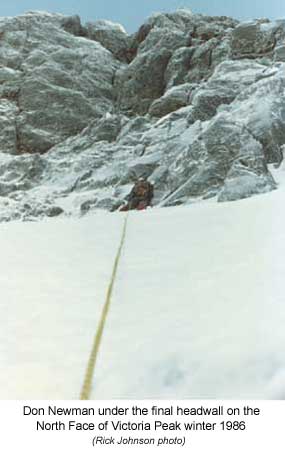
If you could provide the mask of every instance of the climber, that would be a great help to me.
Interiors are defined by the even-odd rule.
[[[118,209],[121,211],[126,211],[135,209],[140,210],[146,209],[151,203],[153,196],[153,186],[145,177],[140,177],[136,182],[131,191],[126,198],[127,203],[123,205]]]

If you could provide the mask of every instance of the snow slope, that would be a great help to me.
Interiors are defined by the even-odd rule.
[[[0,293],[0,315],[1,319],[0,336],[0,367],[1,399],[46,399],[77,398],[79,393],[96,326],[99,318],[111,269],[111,265],[120,231],[121,216],[102,214],[89,220],[61,220],[32,223],[18,223],[2,224],[1,228]]]
[[[285,330],[285,302],[283,292],[285,269],[283,262],[285,247],[284,211],[285,189],[282,185],[285,173],[283,169],[275,174],[281,185],[277,191],[241,201],[219,204],[212,202],[187,206],[130,213],[126,239],[94,380],[93,398],[173,398],[240,398],[285,399]],[[10,223],[1,225],[0,244],[1,248],[0,353],[0,398],[19,399],[78,399],[90,348],[97,325],[121,232],[124,213],[98,213],[79,220],[73,219],[49,220],[39,223]]]

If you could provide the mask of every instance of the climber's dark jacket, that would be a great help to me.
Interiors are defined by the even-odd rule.
[[[138,183],[137,181],[129,194],[126,199],[128,203],[128,209],[143,209],[150,205],[151,201],[153,197],[153,186],[150,182],[143,180],[139,180]]]

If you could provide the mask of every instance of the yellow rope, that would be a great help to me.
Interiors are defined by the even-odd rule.
[[[124,221],[123,229],[121,239],[115,260],[111,277],[107,292],[105,303],[102,312],[101,317],[94,340],[93,346],[91,352],[88,363],[83,384],[80,396],[80,400],[86,400],[90,399],[95,368],[98,355],[106,321],[111,301],[112,293],[117,271],[120,258],[126,235],[126,231],[127,225],[128,214],[127,214]]]

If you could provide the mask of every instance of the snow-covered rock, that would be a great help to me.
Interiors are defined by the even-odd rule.
[[[279,45],[279,46],[275,48],[274,55],[275,62],[276,61],[280,61],[285,62],[285,45]]]
[[[165,94],[157,100],[153,102],[149,110],[150,115],[158,117],[162,117],[180,108],[188,105],[190,100],[190,96],[192,92],[195,87],[195,85],[189,83],[185,83],[167,90]]]
[[[64,18],[61,22],[63,29],[68,32],[74,35],[75,36],[85,36],[86,34],[86,30],[82,27],[80,17],[77,15],[73,16],[72,16]]]
[[[0,55],[2,66],[0,75],[2,79],[1,90],[1,96],[12,100],[16,111],[15,118],[13,122],[14,132],[17,136],[16,148],[18,152],[44,152],[62,140],[81,131],[91,118],[100,118],[104,113],[112,108],[112,102],[114,98],[114,92],[112,83],[115,70],[119,67],[119,63],[114,59],[110,53],[97,43],[80,37],[74,36],[67,24],[75,21],[68,21],[64,16],[35,13],[12,18],[1,19],[0,23],[1,43]]]
[[[118,107],[124,112],[130,114],[138,114],[142,115],[148,112],[149,107],[153,101],[163,95],[164,91],[164,74],[171,56],[171,51],[163,47],[158,52],[145,52],[139,53],[131,63],[117,72],[115,83],[118,94]]]
[[[178,85],[183,84],[188,74],[190,69],[191,59],[194,53],[194,49],[190,47],[182,47],[173,52],[171,57],[167,66],[164,77],[167,88],[168,89],[174,86]]]
[[[86,25],[86,36],[90,39],[98,42],[104,47],[110,51],[116,58],[124,62],[128,62],[129,56],[130,38],[124,29],[120,24],[116,24],[106,20],[99,20],[95,22],[88,22]]]
[[[256,21],[254,22],[242,23],[237,26],[234,30],[232,34],[232,40],[231,45],[233,57],[237,58],[248,57],[252,57],[269,53],[274,49],[276,42],[274,35],[274,28],[268,27],[263,27],[262,21]]]
[[[133,36],[129,36],[121,26],[103,20],[82,25],[79,17],[39,12],[30,12],[18,17],[0,19],[0,199],[1,203],[0,220],[20,219],[24,220],[60,214],[82,215],[93,209],[100,208],[112,210],[120,205],[138,176],[147,176],[155,185],[154,205],[174,205],[214,197],[219,201],[235,200],[269,191],[277,186],[266,164],[273,162],[280,165],[285,138],[285,69],[284,61],[285,21],[258,20],[241,24],[230,18],[195,15],[185,9],[169,14],[157,13],[150,17]]]
[[[254,61],[245,60],[243,61],[225,61],[218,66],[213,74],[208,81],[195,90],[192,97],[192,103],[194,107],[192,115],[192,120],[207,120],[215,115],[219,106],[229,104],[236,98],[239,93],[243,92],[246,87],[254,83],[259,77],[262,78],[267,69],[261,64]]]

